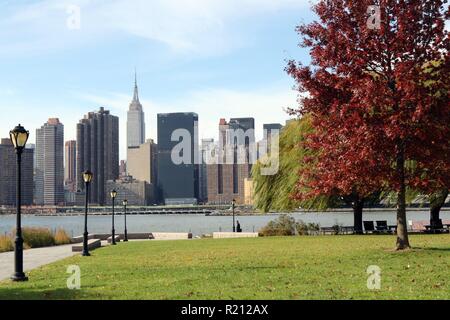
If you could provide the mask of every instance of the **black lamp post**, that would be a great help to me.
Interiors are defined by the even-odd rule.
[[[235,219],[235,204],[236,202],[234,198],[232,201],[232,206],[233,222],[233,232],[236,232]]]
[[[88,248],[88,231],[87,227],[88,213],[89,186],[93,178],[93,173],[88,170],[83,173],[83,177],[85,184],[85,217],[84,224],[83,245],[83,251],[82,256],[90,256],[90,254]]]
[[[27,281],[28,279],[23,271],[23,242],[21,224],[21,157],[24,149],[29,136],[29,132],[27,131],[20,124],[10,131],[10,138],[13,145],[15,149],[17,157],[17,165],[16,204],[16,208],[17,212],[16,217],[16,227],[15,250],[15,273],[12,275],[11,280],[16,281]]]
[[[124,234],[124,242],[128,242],[127,229],[127,206],[128,202],[126,198],[124,201],[123,199],[124,213],[124,227],[125,225]]]
[[[114,221],[115,209],[115,199],[117,195],[117,194],[116,190],[112,190],[110,196],[111,194],[112,202],[112,238],[111,243],[112,245],[116,245],[115,238],[115,229],[114,225],[115,219]]]

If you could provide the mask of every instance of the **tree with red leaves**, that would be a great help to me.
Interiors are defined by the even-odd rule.
[[[318,151],[319,157],[313,160],[316,166],[306,166],[307,170],[300,172],[299,190],[309,190],[297,194],[297,198],[305,198],[319,194],[355,194],[362,198],[380,190],[394,191],[397,195],[397,250],[410,248],[407,230],[405,193],[407,188],[430,192],[450,187],[450,153],[449,54],[449,34],[445,29],[445,21],[450,15],[446,0],[321,0],[312,8],[320,20],[298,27],[298,31],[303,40],[302,45],[309,48],[312,59],[310,67],[291,61],[286,70],[296,80],[300,94],[300,108],[291,111],[302,114],[311,114],[314,132],[307,141],[308,147]]]

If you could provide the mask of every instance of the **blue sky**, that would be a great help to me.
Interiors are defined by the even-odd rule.
[[[257,136],[261,136],[263,122],[283,122],[289,118],[283,108],[296,105],[296,93],[292,90],[293,82],[284,71],[287,58],[309,63],[307,50],[297,47],[299,39],[294,26],[312,19],[309,0],[297,0],[48,0],[44,1],[0,0],[0,111],[0,137],[6,137],[10,129],[20,122],[33,133],[29,141],[34,142],[35,129],[51,117],[59,117],[65,126],[65,140],[74,139],[76,124],[86,113],[104,106],[120,118],[121,159],[125,157],[125,143],[126,113],[132,94],[135,66],[137,70],[141,101],[146,115],[147,137],[156,139],[156,114],[162,112],[192,111],[199,114],[200,138],[216,138],[219,118],[250,116],[256,118]],[[80,11],[79,27],[70,23],[76,15],[77,7]]]

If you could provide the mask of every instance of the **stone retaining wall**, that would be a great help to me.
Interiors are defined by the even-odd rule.
[[[213,234],[213,238],[217,239],[226,238],[255,238],[259,236],[259,234],[257,233],[244,233],[222,232],[214,232]]]

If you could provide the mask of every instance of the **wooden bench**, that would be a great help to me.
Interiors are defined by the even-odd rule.
[[[88,248],[89,250],[93,250],[101,247],[101,240],[99,239],[92,239],[88,240]],[[72,252],[82,252],[83,250],[83,243],[79,243],[72,246]]]

